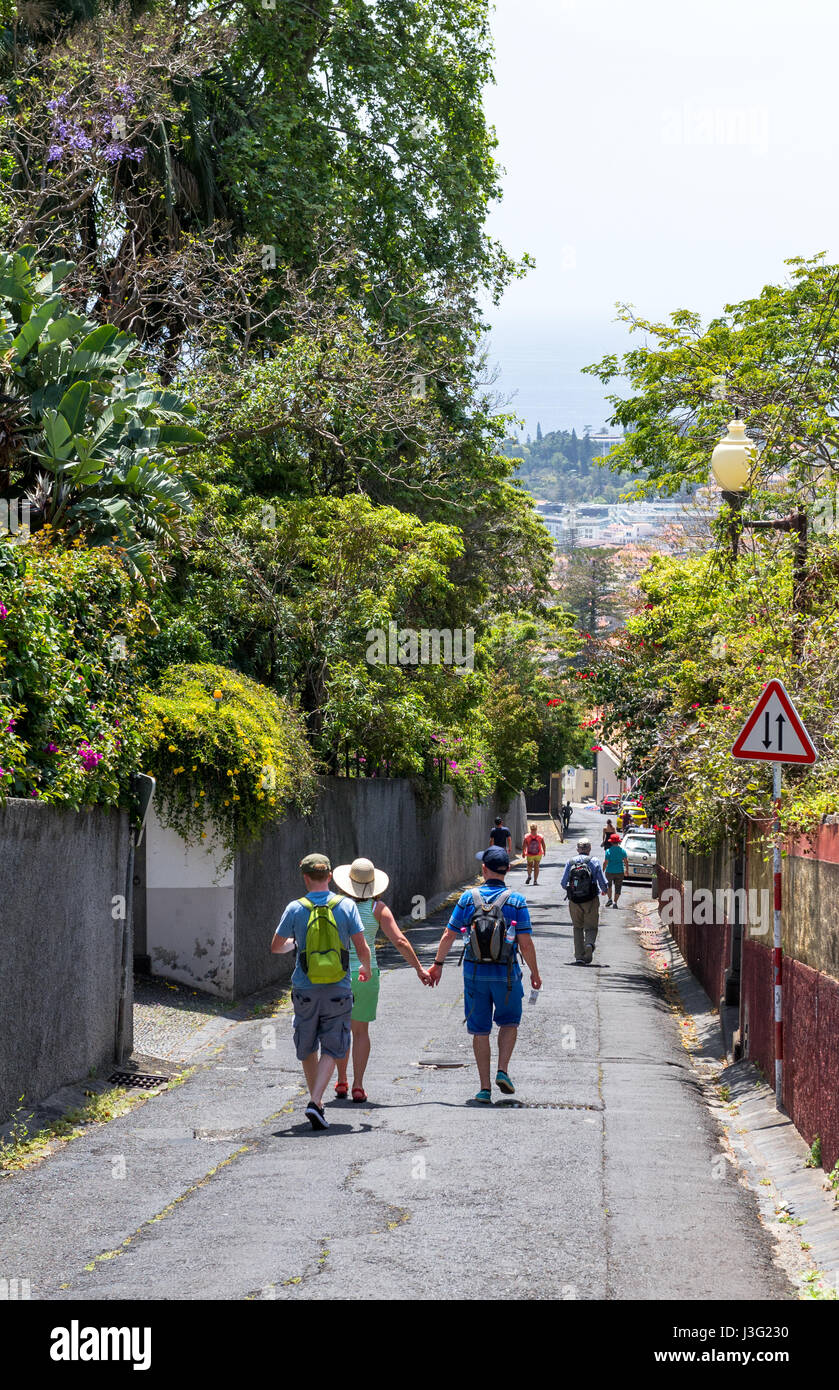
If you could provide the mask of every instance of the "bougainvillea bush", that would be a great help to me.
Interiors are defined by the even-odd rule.
[[[148,619],[148,611],[118,553],[52,545],[48,530],[24,545],[0,540],[0,799],[10,795],[77,807],[92,804],[116,805],[126,802],[130,775],[140,767],[143,737],[132,686],[130,650]]]

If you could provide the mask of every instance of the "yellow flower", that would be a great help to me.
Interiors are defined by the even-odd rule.
[[[224,805],[227,806],[229,805],[229,799],[225,799],[224,801]]]
[[[205,791],[202,790],[200,793],[200,796],[203,797],[205,796]]]
[[[240,796],[234,794],[233,799],[234,801],[238,801],[240,800]]]
[[[167,750],[171,753],[173,753],[177,751],[175,746],[173,745],[169,745]]]

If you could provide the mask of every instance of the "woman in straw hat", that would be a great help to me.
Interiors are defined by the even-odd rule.
[[[367,1100],[363,1080],[370,1053],[369,1024],[376,1018],[380,978],[380,973],[375,964],[375,941],[379,928],[397,948],[425,985],[432,983],[430,977],[419,961],[411,945],[397,924],[389,908],[379,900],[388,887],[389,877],[366,858],[358,858],[351,864],[336,867],[332,875],[333,882],[342,893],[354,900],[362,920],[373,963],[369,980],[359,981],[359,959],[350,943],[350,964],[354,1001],[351,1018],[353,1077],[352,1100],[358,1104]],[[338,1061],[338,1079],[335,1085],[336,1098],[345,1099],[348,1093],[347,1073],[350,1051]]]

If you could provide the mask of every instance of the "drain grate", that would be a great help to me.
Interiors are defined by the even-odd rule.
[[[523,1101],[514,1099],[495,1101],[495,1107],[517,1108],[588,1111],[600,1112],[605,1108],[599,1105],[565,1102],[551,1102]]]
[[[604,1107],[600,1105],[576,1105],[574,1101],[496,1101],[496,1110],[501,1105],[512,1111],[600,1111]]]
[[[146,1074],[129,1071],[115,1071],[108,1078],[108,1082],[127,1088],[152,1089],[169,1082],[171,1077],[164,1075]]]

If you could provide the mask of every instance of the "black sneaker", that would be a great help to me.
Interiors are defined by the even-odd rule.
[[[306,1106],[305,1114],[314,1130],[324,1130],[329,1127],[329,1123],[326,1118],[322,1108],[312,1101]]]

